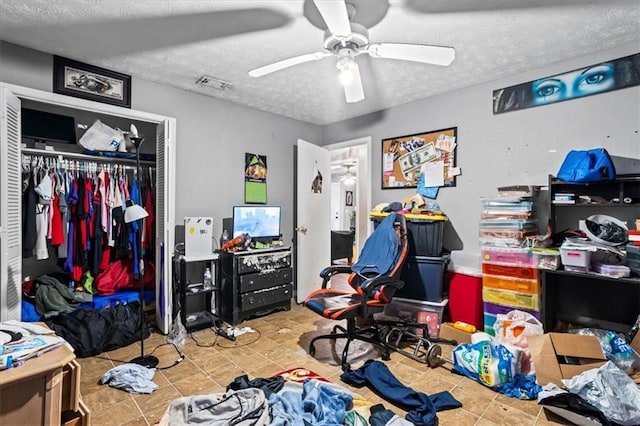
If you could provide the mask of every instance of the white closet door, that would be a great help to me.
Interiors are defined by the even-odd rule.
[[[172,296],[172,257],[174,246],[174,238],[173,231],[175,227],[174,218],[174,200],[175,183],[173,176],[175,165],[172,146],[175,135],[175,120],[166,120],[157,126],[156,157],[157,174],[156,181],[156,302],[156,323],[163,333],[169,333],[173,319],[172,310],[173,303]]]
[[[7,89],[2,88],[0,115],[0,176],[0,320],[5,321],[10,319],[21,320],[21,281],[22,265],[21,246],[22,196],[20,146],[21,140],[21,101]]]

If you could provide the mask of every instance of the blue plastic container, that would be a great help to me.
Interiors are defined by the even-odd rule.
[[[439,257],[415,256],[408,256],[405,262],[401,278],[405,283],[404,287],[395,294],[395,296],[408,299],[436,302],[441,302],[444,297],[445,273],[451,256],[447,254]]]

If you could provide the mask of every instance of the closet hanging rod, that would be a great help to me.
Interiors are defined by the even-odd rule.
[[[135,165],[136,162],[135,158],[131,159],[127,158],[96,156],[95,156],[85,154],[68,152],[55,151],[51,151],[39,149],[27,148],[22,148],[20,153],[27,155],[38,155],[52,157],[57,157],[61,156],[65,158],[69,158],[96,162],[116,164],[124,164]],[[140,160],[141,165],[154,166],[156,161]]]

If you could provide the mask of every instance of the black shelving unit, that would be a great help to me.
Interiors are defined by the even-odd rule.
[[[191,257],[181,256],[177,259],[177,268],[178,272],[175,284],[180,305],[181,319],[187,331],[194,331],[213,326],[218,322],[220,307],[219,264],[218,254],[212,254],[208,256]],[[209,289],[204,289],[203,277],[207,266],[211,271],[212,275],[213,287]]]
[[[630,227],[634,226],[635,219],[640,218],[640,174],[617,175],[616,179],[612,180],[581,184],[564,182],[550,175],[548,184],[549,192],[549,224],[555,233],[566,229],[578,229],[579,220],[585,219],[591,215],[600,214],[610,215],[628,223]],[[557,204],[553,202],[554,194],[565,193],[575,194],[575,204]],[[579,196],[598,197],[608,201],[604,204],[592,203],[580,203]],[[630,199],[631,203],[625,203],[624,199]]]
[[[617,278],[588,273],[583,273],[560,270],[543,270],[541,275],[542,317],[545,331],[552,331],[561,322],[590,327],[604,328],[620,332],[628,331],[640,311],[640,277]],[[627,174],[618,176],[613,180],[582,184],[564,182],[553,176],[549,176],[549,224],[554,233],[569,229],[574,230],[579,229],[579,221],[596,214],[612,216],[626,223],[630,230],[634,228],[636,219],[640,218],[640,174]],[[575,195],[576,204],[557,204],[553,202],[555,194],[570,193]],[[580,203],[580,195],[591,197],[601,197],[606,203]]]

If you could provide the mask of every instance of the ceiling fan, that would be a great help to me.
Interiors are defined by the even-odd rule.
[[[356,177],[350,170],[353,165],[347,163],[346,167],[347,169],[340,179],[340,181],[348,185],[349,184],[353,184],[355,181]]]
[[[329,56],[337,56],[336,66],[340,73],[340,80],[344,88],[345,97],[348,104],[364,100],[364,93],[358,65],[354,57],[365,53],[374,58],[382,58],[403,60],[445,66],[449,65],[455,58],[455,49],[451,47],[417,44],[395,43],[370,43],[367,28],[353,20],[356,14],[356,9],[353,2],[330,0],[312,0],[327,27],[324,38],[323,51],[304,54],[263,66],[249,71],[251,77],[260,77],[296,65],[322,59]]]

